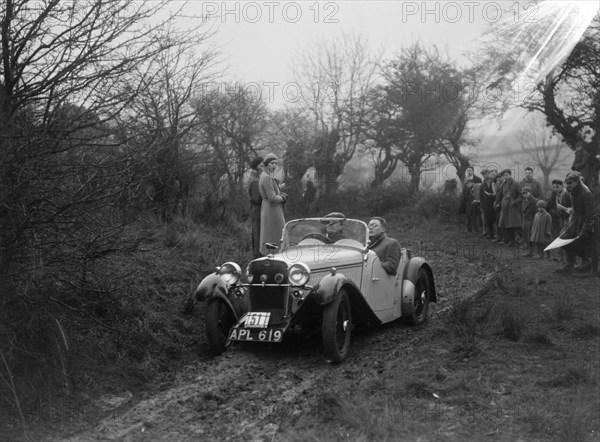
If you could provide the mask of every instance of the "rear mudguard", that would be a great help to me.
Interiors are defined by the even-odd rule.
[[[341,288],[344,288],[348,295],[351,305],[353,322],[363,323],[369,325],[376,325],[382,323],[372,310],[359,289],[354,282],[341,273],[327,275],[322,278],[311,294],[312,301],[320,306],[324,306],[332,302],[338,295]]]
[[[402,317],[412,313],[414,305],[415,286],[419,269],[423,268],[430,278],[432,291],[431,292],[429,302],[437,302],[437,298],[435,286],[432,269],[423,257],[415,257],[411,258],[405,269],[402,282]]]
[[[195,293],[195,297],[197,301],[209,301],[216,298],[222,299],[230,308],[237,320],[245,313],[248,311],[247,297],[245,296],[239,297],[233,294],[233,292],[229,290],[218,274],[212,273],[204,278],[200,283]]]

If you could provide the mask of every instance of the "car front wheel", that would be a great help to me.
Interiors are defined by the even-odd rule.
[[[207,306],[205,322],[206,333],[210,351],[215,355],[219,355],[223,353],[227,347],[226,343],[230,329],[236,322],[235,317],[229,306],[221,299],[216,298],[209,301]]]
[[[427,317],[429,302],[432,290],[432,284],[429,275],[425,269],[421,267],[418,271],[415,285],[414,304],[413,312],[407,316],[407,322],[412,325],[417,325],[425,321]]]
[[[325,306],[323,313],[322,328],[322,339],[325,357],[330,363],[335,364],[342,362],[347,356],[350,343],[352,326],[351,323],[351,308],[348,296],[345,290],[341,289],[334,301]]]

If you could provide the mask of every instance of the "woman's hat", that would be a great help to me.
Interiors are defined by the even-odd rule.
[[[264,161],[262,157],[258,156],[254,158],[253,158],[250,163],[250,167],[255,170],[257,169],[260,164]]]
[[[263,163],[266,167],[270,162],[275,160],[278,161],[278,157],[274,154],[272,153],[270,153],[264,158]]]

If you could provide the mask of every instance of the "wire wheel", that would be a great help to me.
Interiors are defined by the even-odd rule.
[[[227,339],[231,328],[236,322],[234,314],[228,304],[220,298],[215,298],[208,302],[206,313],[205,323],[207,339],[211,352],[215,355],[220,355],[227,349]]]
[[[325,357],[330,363],[335,364],[342,362],[347,356],[351,338],[352,325],[351,320],[351,307],[348,296],[345,290],[341,289],[334,301],[325,306],[323,313],[322,330],[322,339]]]

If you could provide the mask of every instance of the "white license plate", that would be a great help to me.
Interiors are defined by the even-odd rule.
[[[283,330],[277,329],[260,329],[237,328],[233,328],[230,333],[228,339],[231,341],[244,341],[267,342],[281,342],[283,337]]]
[[[250,328],[267,328],[269,321],[271,313],[269,312],[250,312],[246,314],[245,327]]]

